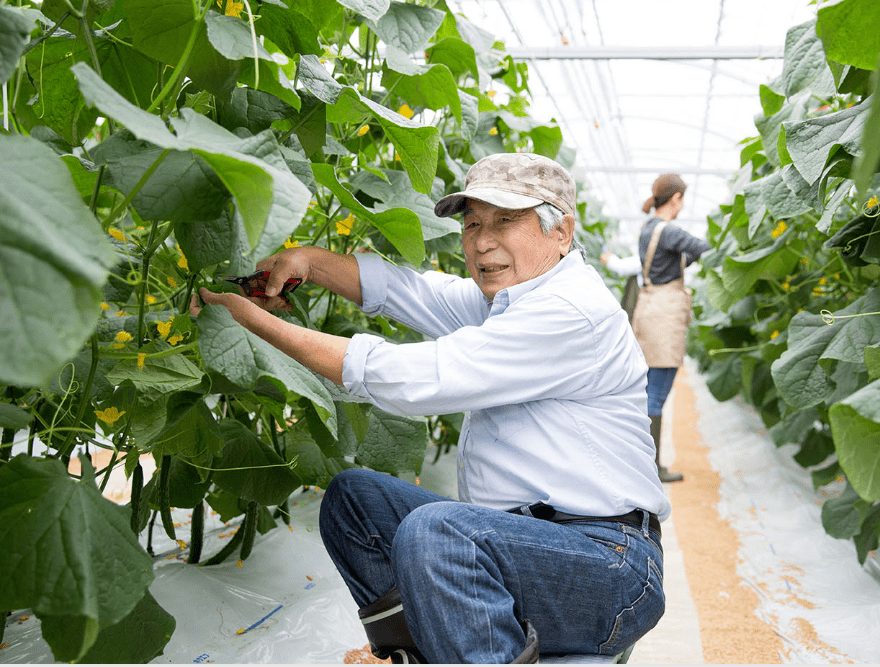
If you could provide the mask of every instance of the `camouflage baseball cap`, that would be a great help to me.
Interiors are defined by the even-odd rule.
[[[575,215],[575,182],[567,170],[553,160],[540,155],[525,153],[502,153],[488,156],[480,160],[471,167],[467,174],[464,191],[444,196],[435,205],[435,214],[440,217],[446,217],[462,212],[468,198],[506,209],[516,210],[534,207],[546,202],[556,206],[565,214]]]

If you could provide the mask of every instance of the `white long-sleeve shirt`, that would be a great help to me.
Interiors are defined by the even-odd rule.
[[[353,336],[343,363],[343,381],[347,390],[390,412],[403,415],[448,414],[467,410],[458,447],[458,491],[460,500],[503,510],[542,501],[566,513],[595,516],[615,516],[640,507],[666,519],[671,509],[658,478],[647,414],[646,364],[624,313],[595,270],[585,265],[579,253],[571,253],[544,275],[500,291],[489,304],[473,280],[436,272],[420,273],[388,264],[375,255],[358,255],[364,312],[370,316],[381,313],[435,339],[422,343],[394,344],[367,333]]]

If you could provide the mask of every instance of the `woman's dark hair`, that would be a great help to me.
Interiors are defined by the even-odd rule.
[[[687,186],[678,174],[661,174],[655,181],[652,188],[652,196],[647,199],[643,205],[642,209],[645,214],[649,213],[652,208],[656,209],[668,202],[674,194],[678,192],[685,193]]]

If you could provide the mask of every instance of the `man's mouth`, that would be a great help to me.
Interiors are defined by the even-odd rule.
[[[508,268],[508,265],[488,265],[486,266],[479,266],[479,270],[482,275],[491,274],[499,272],[504,270]]]

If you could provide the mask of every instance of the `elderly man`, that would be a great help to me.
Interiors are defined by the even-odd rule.
[[[621,653],[656,624],[664,610],[659,522],[671,512],[658,477],[646,408],[646,365],[625,314],[593,268],[586,265],[574,241],[575,185],[569,173],[551,159],[529,154],[496,154],[480,160],[469,170],[464,191],[443,197],[434,208],[437,216],[463,215],[462,243],[470,279],[392,266],[374,255],[341,256],[319,248],[294,248],[264,260],[259,266],[272,272],[267,294],[275,294],[291,276],[319,284],[357,303],[367,315],[384,314],[432,337],[432,341],[398,345],[366,333],[343,339],[282,322],[264,310],[288,306],[277,296],[251,302],[235,295],[201,292],[205,302],[227,306],[237,321],[310,368],[387,411],[408,416],[467,412],[458,447],[458,502],[385,474],[361,469],[346,470],[334,477],[321,504],[320,528],[326,547],[355,599],[375,654],[398,662],[469,663],[535,662],[540,653]]]

